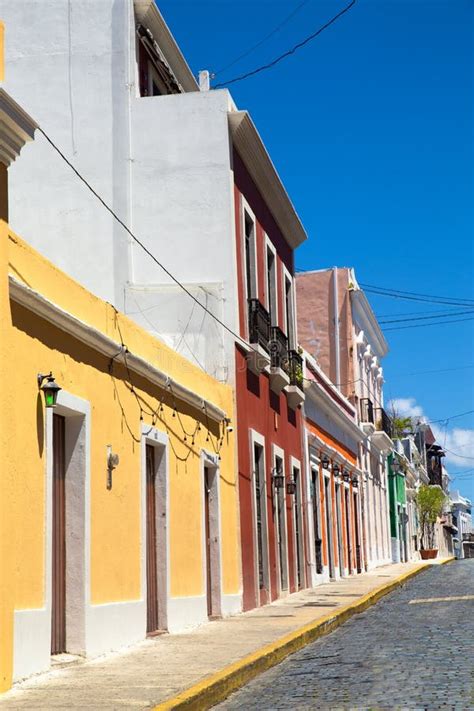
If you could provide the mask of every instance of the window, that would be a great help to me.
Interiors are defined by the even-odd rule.
[[[284,294],[285,316],[285,328],[288,339],[288,344],[290,349],[295,349],[296,345],[294,314],[294,302],[293,281],[285,268],[284,273]]]
[[[257,279],[256,246],[256,223],[253,215],[247,205],[245,205],[243,211],[244,250],[245,268],[245,292],[247,299],[258,298]]]
[[[276,284],[276,253],[267,241],[266,254],[266,287],[267,307],[270,317],[270,322],[272,326],[278,325],[277,285]]]

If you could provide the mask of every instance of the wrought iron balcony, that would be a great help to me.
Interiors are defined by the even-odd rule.
[[[269,354],[270,328],[270,316],[268,312],[258,299],[248,299],[248,306],[249,328],[249,340],[251,344],[256,344],[260,346]]]
[[[288,339],[279,327],[275,326],[271,326],[271,333],[270,347],[271,365],[272,368],[280,368],[286,372],[288,371]]]
[[[374,411],[373,404],[371,400],[367,398],[360,399],[360,407],[361,421],[365,423],[370,423],[374,424]]]
[[[392,438],[393,432],[393,426],[391,418],[387,414],[383,408],[377,408],[375,422],[377,431],[382,431],[386,433],[388,437]]]
[[[291,350],[288,353],[288,369],[290,380],[290,385],[299,387],[302,391],[303,387],[303,360],[300,354],[297,351]]]

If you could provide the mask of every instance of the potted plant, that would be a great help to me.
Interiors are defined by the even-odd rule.
[[[423,560],[432,559],[436,558],[438,553],[438,549],[434,547],[435,527],[436,521],[441,515],[446,500],[446,496],[441,487],[423,484],[419,489],[415,497],[415,501],[418,513],[421,534],[420,555]]]

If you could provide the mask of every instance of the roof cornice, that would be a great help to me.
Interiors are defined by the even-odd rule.
[[[8,167],[19,155],[25,143],[34,140],[34,132],[37,127],[36,123],[12,98],[3,88],[0,88],[0,162]]]
[[[175,40],[164,19],[153,0],[133,0],[135,15],[137,22],[150,30],[155,40],[158,44],[169,66],[179,83],[186,92],[199,91],[199,86],[178,45]]]
[[[214,421],[220,422],[226,418],[226,413],[213,403],[175,381],[163,371],[154,366],[144,359],[130,352],[125,352],[124,347],[98,330],[83,322],[10,275],[9,280],[9,288],[10,298],[17,303],[66,332],[95,351],[124,364],[132,371],[163,389],[171,387],[175,396],[198,410],[205,412]]]
[[[383,334],[379,324],[367,298],[361,287],[355,286],[349,290],[351,295],[351,300],[355,313],[357,323],[364,332],[367,338],[367,342],[371,345],[375,353],[379,358],[383,358],[388,352],[388,344]]]
[[[247,111],[234,111],[228,113],[229,128],[233,143],[249,173],[263,197],[289,246],[294,249],[307,239],[307,234],[286,191],[261,138]]]

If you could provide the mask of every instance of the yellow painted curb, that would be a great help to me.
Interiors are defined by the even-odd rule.
[[[351,603],[340,608],[336,611],[308,624],[261,648],[206,678],[172,698],[154,707],[153,711],[169,711],[173,709],[184,709],[194,711],[203,711],[224,700],[228,696],[258,675],[279,663],[286,657],[322,636],[331,632],[353,616],[365,610],[387,594],[424,570],[432,566],[428,563],[421,563],[418,567],[382,585]],[[451,562],[452,558],[441,561],[442,564]]]

